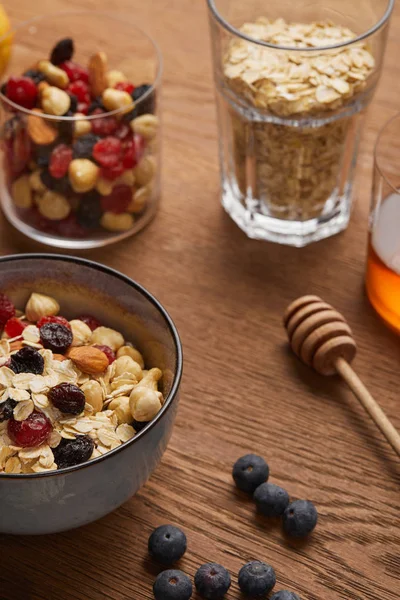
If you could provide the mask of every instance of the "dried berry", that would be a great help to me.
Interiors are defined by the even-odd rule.
[[[122,122],[121,122],[118,129],[115,133],[115,135],[118,139],[123,140],[131,136],[132,132],[132,131],[128,123]]]
[[[22,348],[17,352],[11,356],[10,369],[17,373],[32,373],[38,375],[42,375],[44,368],[44,360],[37,350],[29,346],[27,346]]]
[[[40,145],[34,146],[33,152],[33,156],[34,160],[38,167],[47,167],[49,163],[51,154],[53,150],[57,143],[45,145]]]
[[[10,77],[7,83],[6,94],[7,98],[18,105],[31,110],[36,105],[37,93],[37,89],[33,80],[27,77]]]
[[[77,106],[76,112],[78,112],[87,116],[89,108],[89,104],[85,102],[79,102]]]
[[[9,419],[7,429],[8,436],[16,446],[25,447],[35,447],[40,445],[46,441],[53,429],[50,420],[41,412],[34,411],[28,418],[22,421],[17,421],[13,418]]]
[[[88,84],[80,80],[78,80],[73,82],[68,86],[67,91],[75,96],[78,100],[78,102],[90,103],[90,93]]]
[[[77,317],[80,321],[82,321],[89,326],[89,328],[93,331],[99,327],[101,326],[101,322],[91,315],[84,314]]]
[[[70,213],[66,218],[61,220],[57,222],[56,227],[56,231],[59,236],[66,238],[70,238],[74,239],[79,238],[84,238],[87,234],[87,230],[78,222],[75,213]]]
[[[52,176],[53,177],[58,179],[63,177],[67,174],[69,165],[73,157],[73,153],[71,147],[64,144],[60,144],[53,149],[50,159],[49,167],[49,171]]]
[[[70,145],[72,144],[74,133],[74,120],[60,120],[57,125],[59,133],[59,137],[65,144]],[[64,116],[72,116],[72,114],[68,111]]]
[[[117,130],[119,125],[118,121],[115,117],[111,116],[100,116],[105,115],[104,111],[99,108],[94,110],[91,114],[94,115],[100,115],[99,117],[91,121],[92,125],[92,129],[93,133],[103,136],[107,136],[112,135]]]
[[[93,148],[93,156],[97,163],[103,167],[109,168],[114,166],[120,161],[120,157],[122,148],[121,141],[117,138],[112,136],[108,136],[98,141]]]
[[[15,309],[14,305],[8,297],[4,294],[0,292],[0,330],[2,330],[9,319],[15,316]]]
[[[142,430],[148,425],[149,421],[145,422],[146,421],[141,422],[137,421],[134,419],[132,423],[132,426],[136,432],[140,432]]]
[[[90,459],[94,448],[94,441],[89,436],[84,435],[78,436],[74,440],[67,439],[62,439],[60,443],[53,451],[55,461],[59,469],[65,468],[84,463]]]
[[[21,321],[21,320],[15,317],[11,317],[6,323],[4,329],[6,334],[11,338],[13,338],[21,335],[21,334],[27,325],[28,324]]]
[[[125,169],[130,169],[136,166],[137,162],[137,154],[136,149],[135,138],[132,136],[125,139],[123,143],[122,160],[122,164]]]
[[[48,170],[44,170],[40,175],[41,180],[45,186],[49,189],[57,192],[63,195],[67,196],[72,194],[72,188],[69,179],[67,175],[58,179],[51,176]]]
[[[36,69],[29,69],[23,73],[23,76],[32,79],[36,85],[41,82],[45,80],[45,75],[41,72]]]
[[[130,186],[124,185],[116,185],[112,190],[111,194],[101,197],[101,205],[104,212],[111,212],[116,214],[120,214],[126,211],[132,199],[132,190]]]
[[[103,113],[105,110],[105,108],[102,102],[102,100],[101,96],[99,96],[93,100],[90,104],[88,108],[88,114],[93,114],[95,110],[100,109]]]
[[[90,158],[92,155],[93,149],[99,138],[95,135],[89,133],[78,138],[75,142],[73,146],[73,152],[74,158]]]
[[[11,418],[13,415],[13,411],[17,403],[16,401],[9,398],[4,402],[0,404],[0,423]]]
[[[59,65],[64,62],[68,61],[72,58],[74,51],[74,46],[72,38],[64,38],[57,43],[53,49],[51,53],[50,60],[54,65]]]
[[[41,342],[45,348],[51,349],[54,353],[63,354],[66,352],[72,343],[73,337],[71,330],[65,326],[58,323],[47,323],[40,328],[40,334]]]
[[[69,92],[68,93],[70,97],[70,108],[68,112],[69,113],[68,116],[73,116],[78,110],[78,98],[73,94]]]
[[[116,358],[116,356],[114,352],[109,346],[103,345],[95,345],[92,347],[94,347],[100,350],[105,354],[106,354],[108,360],[110,364],[114,362]]]
[[[76,214],[77,222],[82,226],[91,229],[98,227],[99,225],[102,214],[102,209],[100,203],[99,194],[90,192],[89,193],[81,195],[80,202]]]
[[[141,100],[142,96],[148,92],[151,87],[149,84],[143,84],[143,85],[136,87],[131,94],[133,100],[135,101],[136,105],[134,109],[128,113],[124,115],[124,120],[129,121],[143,114],[154,114],[156,106],[155,95],[153,90],[145,99]]]
[[[132,94],[134,92],[135,88],[135,87],[132,83],[126,82],[118,82],[114,87],[115,89],[127,92],[128,94]]]
[[[38,321],[36,325],[39,329],[44,325],[47,323],[58,323],[70,329],[72,329],[68,320],[61,316],[44,316]]]
[[[81,413],[84,409],[85,403],[85,393],[77,386],[70,383],[61,383],[50,389],[48,396],[55,407],[63,413],[74,414],[76,415]]]
[[[103,167],[101,170],[101,176],[105,179],[111,180],[111,181],[116,179],[124,172],[125,168],[123,164],[122,163],[118,163],[112,167],[107,168]]]
[[[70,82],[74,82],[79,80],[88,83],[89,79],[89,74],[87,69],[78,64],[72,61],[68,60],[58,65],[59,67],[67,73]]]

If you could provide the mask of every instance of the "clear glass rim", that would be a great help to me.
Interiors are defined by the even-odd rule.
[[[249,36],[240,31],[232,25],[221,15],[216,6],[216,0],[207,0],[208,6],[210,11],[216,20],[221,26],[231,33],[251,43],[266,47],[273,49],[296,52],[319,52],[322,50],[332,50],[347,47],[364,40],[372,35],[386,24],[390,17],[395,5],[395,0],[388,0],[386,11],[382,17],[374,26],[355,38],[346,42],[324,46],[320,46],[313,48],[302,48],[290,46],[283,46],[269,43]]]
[[[378,133],[378,137],[375,144],[374,151],[374,163],[375,167],[386,184],[392,189],[394,193],[399,194],[399,188],[393,185],[393,184],[385,173],[385,170],[383,166],[380,161],[380,155],[379,155],[381,144],[383,141],[384,136],[387,131],[393,123],[395,121],[400,119],[400,112],[398,112],[385,123]]]
[[[18,33],[23,29],[31,25],[49,18],[59,18],[64,16],[93,15],[105,17],[109,20],[111,19],[133,27],[149,40],[155,51],[158,61],[156,76],[149,88],[139,99],[131,104],[115,110],[106,112],[99,115],[86,115],[78,117],[74,116],[63,116],[51,115],[44,113],[39,114],[33,110],[27,109],[11,101],[0,91],[0,100],[18,112],[54,121],[75,121],[100,119],[128,112],[144,102],[159,86],[161,81],[163,69],[163,60],[161,51],[158,45],[153,38],[142,29],[130,21],[128,16],[121,13],[115,15],[105,11],[87,10],[70,10],[68,11],[59,11],[37,16],[27,20],[12,28],[0,37],[0,44],[5,39]]]

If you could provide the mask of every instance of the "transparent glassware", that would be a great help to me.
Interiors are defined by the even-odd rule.
[[[11,58],[3,78],[4,83],[11,76],[20,76],[29,69],[36,69],[39,61],[48,60],[53,47],[60,39],[73,36],[75,50],[72,60],[87,68],[90,57],[99,52],[106,53],[108,73],[116,70],[135,86],[137,98],[131,104],[120,108],[96,110],[93,96],[88,114],[78,116],[70,112],[60,116],[26,109],[8,100],[4,86],[0,93],[0,136],[3,167],[0,172],[0,202],[5,216],[16,228],[31,238],[54,247],[82,249],[104,246],[125,238],[141,230],[155,215],[160,195],[160,134],[159,120],[162,61],[158,47],[150,37],[122,16],[83,10],[41,16],[24,23],[12,32]],[[121,144],[116,165],[107,169],[93,157],[93,144],[81,144],[89,136],[96,136],[97,141],[109,136],[118,138]],[[61,177],[54,177],[51,167],[52,153],[60,144],[71,150],[73,161],[84,159],[85,163],[77,163]],[[88,169],[87,182],[73,181],[81,176],[81,168]],[[116,86],[110,73],[108,87]]]
[[[311,3],[306,1],[276,0],[266,3],[259,0],[208,0],[219,128],[219,145],[222,187],[222,204],[231,217],[249,237],[297,246],[302,246],[337,233],[346,228],[350,217],[354,174],[363,119],[379,79],[386,43],[389,19],[394,5],[394,0],[362,0],[358,2],[339,0],[317,0]]]
[[[400,113],[388,122],[380,133],[375,150],[374,174],[371,209],[369,225],[369,236],[366,281],[366,287],[368,296],[372,305],[388,326],[400,334],[400,168],[399,164],[400,148]]]

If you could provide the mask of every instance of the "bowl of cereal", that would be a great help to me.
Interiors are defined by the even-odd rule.
[[[30,254],[0,258],[1,278],[0,303],[0,525],[0,533],[23,534],[42,534],[68,530],[94,521],[116,509],[139,490],[159,463],[169,441],[176,414],[182,367],[182,352],[178,333],[169,315],[157,300],[137,283],[120,273],[102,265],[84,259],[47,254]]]

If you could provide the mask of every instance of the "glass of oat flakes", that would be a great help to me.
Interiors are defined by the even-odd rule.
[[[350,215],[354,174],[363,119],[379,79],[386,43],[389,20],[395,0],[362,0],[356,3],[340,0],[319,0],[313,3],[283,0],[263,3],[258,0],[208,0],[210,19],[220,139],[220,153],[223,205],[234,220],[250,237],[299,246],[330,236],[346,228]]]

